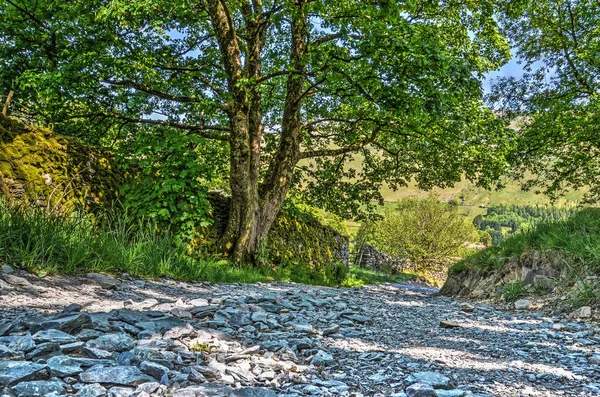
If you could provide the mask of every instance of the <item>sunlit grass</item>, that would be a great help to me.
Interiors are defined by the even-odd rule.
[[[0,200],[0,261],[42,276],[55,273],[74,274],[97,272],[119,275],[126,273],[134,277],[153,279],[163,277],[185,281],[209,281],[215,283],[250,283],[276,281],[333,286],[359,286],[373,283],[406,281],[408,275],[387,275],[363,269],[349,269],[341,263],[311,265],[291,262],[259,267],[248,265],[237,265],[226,260],[208,256],[190,256],[184,248],[177,247],[168,234],[158,232],[153,223],[137,221],[120,212],[109,213],[94,219],[88,215],[77,215],[65,216],[52,214],[35,207],[11,204]]]

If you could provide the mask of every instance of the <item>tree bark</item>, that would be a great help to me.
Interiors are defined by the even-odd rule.
[[[7,98],[3,107],[2,114],[3,116],[7,116],[11,101],[14,94],[14,90],[10,90],[8,94]]]
[[[300,113],[305,77],[303,73],[289,73],[280,144],[276,156],[269,168],[264,184],[259,190],[261,143],[264,127],[262,123],[262,98],[258,82],[261,78],[261,52],[264,46],[268,22],[264,18],[259,2],[242,2],[242,12],[245,22],[246,43],[243,66],[238,40],[229,11],[223,0],[205,0],[205,6],[211,18],[228,76],[228,90],[231,95],[231,102],[227,104],[229,120],[231,125],[230,141],[230,178],[231,200],[228,224],[220,242],[221,250],[231,254],[232,259],[238,263],[248,261],[264,240],[280,209],[290,186],[294,169],[300,158],[301,130],[302,125]],[[291,23],[291,44],[290,67],[296,71],[304,71],[308,37],[307,28],[307,17],[303,3],[298,1]],[[251,83],[244,83],[243,78]]]

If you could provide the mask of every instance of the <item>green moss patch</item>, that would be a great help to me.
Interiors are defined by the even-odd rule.
[[[13,118],[0,115],[0,194],[11,198],[34,202],[41,206],[57,210],[69,212],[78,209],[90,210],[113,202],[117,198],[118,190],[122,177],[108,152],[85,145],[73,138],[57,135],[50,130],[26,125]]]

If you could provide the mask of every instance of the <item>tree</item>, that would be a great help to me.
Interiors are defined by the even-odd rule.
[[[456,1],[262,0],[74,0],[66,3],[46,0],[3,0],[0,4],[0,27],[4,35],[0,57],[5,66],[0,74],[4,86],[10,80],[17,96],[29,104],[41,118],[65,131],[101,131],[99,142],[107,136],[117,140],[124,129],[134,134],[138,125],[166,126],[229,146],[230,217],[221,245],[240,262],[260,246],[290,189],[317,206],[344,215],[355,216],[362,203],[381,198],[378,191],[384,182],[395,188],[414,177],[422,188],[450,185],[465,175],[486,187],[505,170],[504,155],[511,144],[501,123],[481,102],[481,80],[484,73],[503,64],[509,56],[508,46],[495,25],[493,0]],[[360,169],[344,166],[357,154],[363,159]]]
[[[525,184],[525,188],[536,188],[557,199],[565,190],[591,186],[586,198],[591,201],[600,200],[600,45],[600,4],[597,0],[511,0],[506,3],[500,19],[503,30],[509,39],[524,67],[525,74],[522,78],[502,78],[495,82],[489,102],[520,130],[521,137],[513,158],[518,177],[523,177],[527,169],[535,175]]]
[[[395,207],[388,206],[383,217],[372,224],[365,224],[360,235],[368,234],[366,241],[379,250],[398,258],[409,259],[415,266],[416,270],[437,270],[440,265],[448,264],[450,258],[461,256],[465,243],[479,241],[478,232],[470,220],[459,213],[458,207],[439,202],[436,196],[431,195],[424,199],[414,197],[401,200]]]

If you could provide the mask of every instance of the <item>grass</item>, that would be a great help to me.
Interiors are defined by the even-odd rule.
[[[524,232],[512,235],[500,244],[479,252],[469,257],[452,267],[451,271],[459,271],[468,267],[476,267],[484,269],[492,269],[502,267],[507,261],[525,259],[530,255],[541,255],[543,261],[547,263],[551,262],[559,266],[567,267],[570,272],[576,275],[600,275],[600,208],[587,208],[575,213],[566,219],[539,223],[536,227]]]
[[[90,216],[76,215],[66,216],[49,213],[39,208],[13,204],[0,200],[0,263],[7,263],[41,276],[57,273],[66,274],[79,274],[89,272],[97,272],[118,275],[127,273],[135,277],[152,279],[164,277],[185,281],[208,281],[216,283],[249,283],[275,281],[334,286],[356,286],[381,282],[396,282],[410,278],[404,275],[391,276],[361,269],[347,269],[345,265],[338,263],[317,266],[300,263],[283,263],[276,266],[255,267],[248,265],[236,265],[225,260],[212,257],[192,257],[182,248],[175,245],[169,235],[158,232],[153,223],[136,221],[122,213],[112,212],[94,219]]]
[[[477,269],[484,272],[490,272],[512,264],[519,264],[530,267],[540,263],[552,267],[567,277],[565,287],[576,284],[570,291],[571,301],[575,306],[600,303],[600,288],[595,277],[600,276],[600,208],[588,208],[579,211],[567,218],[556,221],[542,222],[530,230],[512,235],[500,244],[488,248],[464,259],[450,268],[451,272],[460,272],[471,269]],[[517,299],[527,292],[517,282],[505,286],[504,294],[507,300]]]

